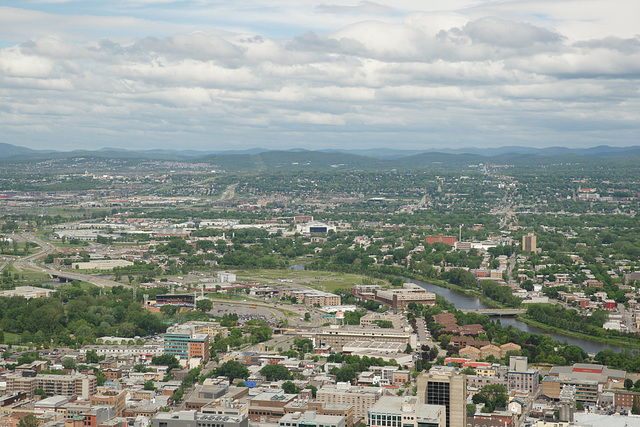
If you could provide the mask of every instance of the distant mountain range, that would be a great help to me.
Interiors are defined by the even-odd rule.
[[[129,150],[117,148],[104,148],[97,150],[52,151],[36,150],[4,143],[0,143],[0,161],[6,163],[32,162],[53,159],[102,158],[124,159],[135,162],[148,160],[165,161],[205,162],[215,164],[226,170],[276,170],[291,169],[317,170],[329,168],[346,169],[366,169],[419,168],[437,164],[454,165],[507,162],[517,164],[536,162],[562,161],[571,162],[602,159],[640,160],[640,146],[624,147],[601,146],[586,148],[571,148],[561,147],[535,148],[516,146],[509,146],[493,148],[468,148],[450,149],[404,150],[385,148],[350,150],[328,149],[313,151],[302,149],[280,150],[270,150],[262,148],[255,148],[247,150],[204,151],[188,150]]]

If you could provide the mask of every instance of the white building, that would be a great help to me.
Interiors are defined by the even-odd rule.
[[[78,262],[72,263],[72,269],[89,270],[111,270],[116,267],[125,267],[135,265],[130,261],[117,259],[119,260],[97,260],[85,262]]]
[[[421,404],[417,396],[382,396],[379,401],[369,409],[367,418],[369,427],[382,427],[391,426],[414,427],[422,426],[439,427],[446,427],[446,410],[445,406],[439,405]]]

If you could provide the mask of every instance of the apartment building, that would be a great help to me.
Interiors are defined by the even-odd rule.
[[[335,385],[326,385],[319,389],[316,394],[316,400],[326,404],[353,405],[354,425],[356,425],[362,420],[366,421],[367,413],[368,409],[375,404],[382,395],[382,389],[374,387],[351,386],[349,383],[339,383]]]
[[[29,398],[33,398],[35,389],[41,389],[51,396],[55,395],[66,396],[77,395],[88,400],[92,394],[96,394],[97,384],[97,380],[95,376],[78,374],[74,375],[47,375],[23,376],[20,374],[13,374],[6,377],[6,391],[9,393],[24,392]]]

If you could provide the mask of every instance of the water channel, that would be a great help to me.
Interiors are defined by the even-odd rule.
[[[576,345],[582,348],[588,353],[595,353],[608,348],[617,352],[621,351],[621,347],[595,341],[563,335],[558,333],[550,332],[534,326],[529,325],[512,317],[500,317],[500,321],[503,326],[511,325],[518,328],[523,331],[534,334],[542,334],[547,335],[560,342],[566,341],[570,344]],[[419,285],[428,291],[436,293],[455,305],[456,308],[461,310],[482,309],[492,308],[480,300],[476,297],[470,296],[445,288],[432,284],[413,279],[406,278],[406,280],[415,283]],[[290,270],[304,270],[304,264],[295,264],[287,268]]]
[[[621,350],[620,347],[580,338],[573,337],[547,331],[527,324],[512,317],[500,317],[500,321],[503,326],[512,325],[528,333],[548,335],[554,339],[562,342],[566,341],[571,344],[576,345],[582,348],[588,353],[596,353],[602,350],[609,348],[617,352]],[[406,279],[419,285],[428,291],[436,293],[455,305],[456,308],[461,310],[468,309],[486,309],[491,307],[475,297],[459,293],[452,290],[428,283],[413,279]]]

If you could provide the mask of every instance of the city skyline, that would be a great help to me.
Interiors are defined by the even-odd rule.
[[[577,2],[515,1],[495,2],[462,0],[428,7],[417,1],[296,2],[138,1],[91,2],[90,1],[24,1],[19,8],[9,2],[0,2],[0,83],[4,107],[0,116],[1,142],[37,149],[71,150],[109,147],[139,149],[177,148],[198,150],[324,148],[360,149],[386,146],[413,150],[497,146],[574,147],[638,145],[638,75],[640,43],[633,21],[640,7],[632,1],[616,2],[616,9],[603,1]]]

